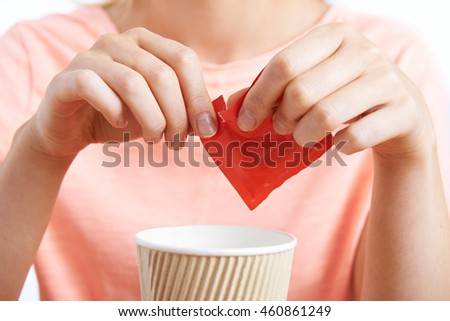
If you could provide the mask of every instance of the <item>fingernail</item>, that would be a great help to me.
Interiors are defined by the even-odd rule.
[[[239,114],[238,119],[238,124],[240,128],[241,129],[245,131],[250,131],[254,128],[256,124],[256,120],[253,116],[247,109],[243,109]]]
[[[216,133],[217,129],[216,125],[215,125],[214,121],[209,112],[203,112],[197,116],[196,123],[196,125],[200,135],[201,136],[205,138],[208,138],[212,136]]]
[[[186,140],[187,136],[186,132],[182,132],[184,133],[178,133],[173,136],[172,141],[175,142],[184,142]]]
[[[178,150],[182,149],[185,145],[186,137],[187,137],[186,133],[182,133],[181,136],[178,132],[173,138],[172,141],[166,141],[166,145],[171,149]]]
[[[121,116],[118,120],[117,118],[116,124],[117,128],[123,128],[127,126],[128,125],[128,121],[126,117],[125,116]]]
[[[279,117],[274,117],[273,122],[273,126],[276,132],[281,135],[287,135],[289,132],[288,128],[277,118]]]
[[[147,142],[145,143],[151,144],[155,144],[161,141],[162,140],[162,136],[164,135],[160,134],[162,135],[154,137],[151,139],[143,139]]]
[[[176,150],[180,150],[185,146],[185,142],[183,141],[165,141],[166,145],[171,149]]]

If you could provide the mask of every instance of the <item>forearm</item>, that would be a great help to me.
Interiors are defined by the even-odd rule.
[[[1,239],[0,246],[0,256],[2,260],[0,267],[0,299],[4,300],[17,299],[30,266],[32,262],[49,220],[51,211],[58,193],[62,180],[70,164],[71,159],[58,160],[52,159],[43,155],[33,147],[33,142],[25,125],[17,133],[10,151],[4,161],[0,166],[0,235]]]
[[[446,205],[436,153],[433,147],[432,156],[427,156],[420,159],[401,161],[375,156],[375,175],[371,209],[364,236],[358,254],[361,260],[359,299],[417,299],[450,299],[450,235],[448,210]]]

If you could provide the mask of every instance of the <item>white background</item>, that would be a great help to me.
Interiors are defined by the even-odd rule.
[[[449,12],[446,8],[445,1],[434,0],[422,1],[400,0],[337,0],[328,2],[342,4],[362,11],[394,17],[409,24],[425,37],[432,49],[446,79],[450,85],[450,40],[448,34],[450,30],[450,25]],[[13,0],[13,1],[0,1],[0,33],[19,20],[36,18],[50,12],[67,12],[76,7],[77,3],[89,2],[89,0]],[[25,290],[21,299],[33,299],[37,298],[37,283],[33,276],[28,282]]]

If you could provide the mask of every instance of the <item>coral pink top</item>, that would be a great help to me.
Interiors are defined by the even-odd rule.
[[[196,147],[191,155],[201,166],[185,162],[185,167],[176,165],[189,157],[185,148],[178,156],[168,152],[168,165],[163,167],[156,165],[165,157],[162,145],[155,145],[148,158],[148,149],[142,150],[130,144],[108,150],[118,152],[122,161],[120,166],[113,168],[102,166],[115,160],[103,151],[103,145],[92,145],[81,152],[72,165],[63,183],[50,223],[35,260],[36,269],[41,291],[41,300],[140,300],[136,252],[133,237],[140,230],[157,226],[218,223],[267,227],[290,232],[298,238],[289,297],[294,300],[338,300],[350,298],[352,273],[356,249],[369,209],[373,170],[370,150],[351,156],[342,156],[348,166],[341,166],[335,159],[323,157],[323,165],[304,170],[276,190],[253,212],[249,210],[218,168],[205,165],[202,148]],[[65,67],[77,52],[87,50],[102,33],[118,31],[101,6],[81,7],[71,15],[52,15],[36,21],[20,23],[0,38],[0,159],[4,158],[16,129],[34,113],[51,78]],[[449,129],[448,96],[432,58],[421,40],[405,27],[387,19],[358,14],[338,6],[332,6],[316,25],[343,20],[373,41],[416,82],[425,95],[434,120],[439,142],[440,157],[448,194]],[[221,94],[226,96],[249,85],[280,47],[259,56],[220,65],[204,63],[203,68],[206,83],[212,99]]]

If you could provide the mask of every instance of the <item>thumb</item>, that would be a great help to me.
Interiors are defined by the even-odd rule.
[[[227,109],[233,105],[235,103],[238,98],[245,94],[245,92],[250,88],[248,87],[239,90],[231,95],[229,97],[227,100]]]

